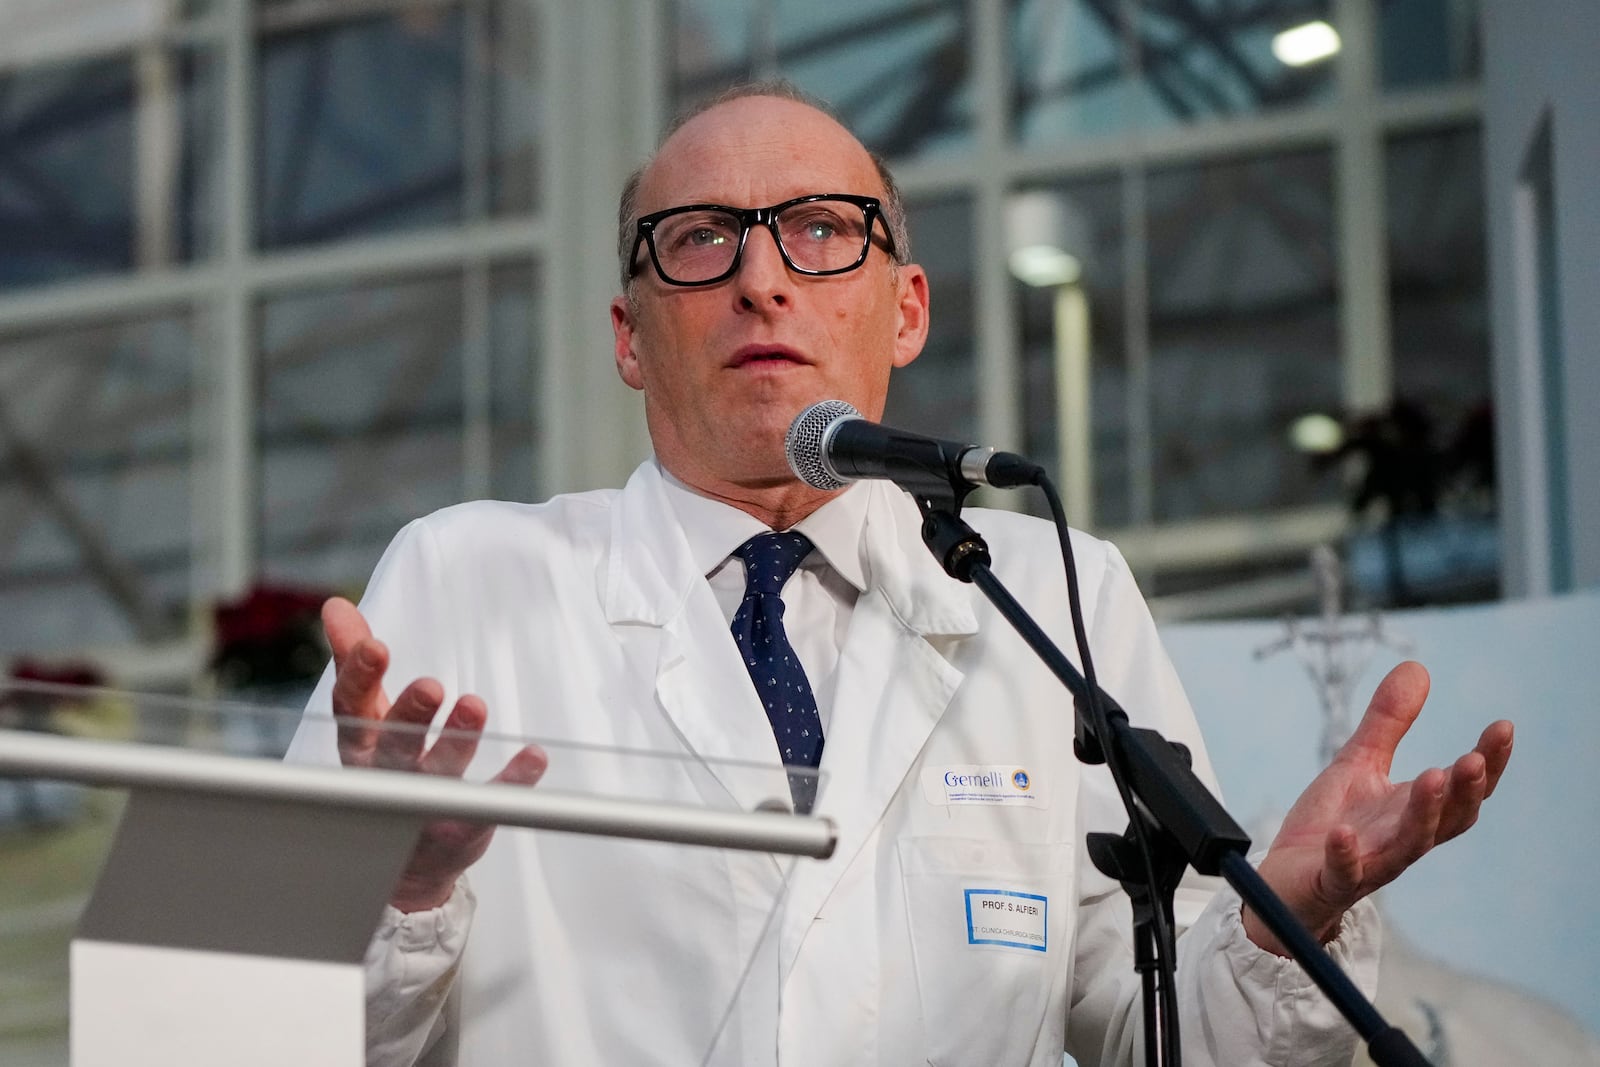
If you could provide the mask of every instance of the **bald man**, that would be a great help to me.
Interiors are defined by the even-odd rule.
[[[426,828],[369,956],[369,1051],[374,1064],[1058,1064],[1065,1049],[1084,1064],[1141,1062],[1126,897],[1086,861],[1084,833],[1127,822],[1107,775],[1073,761],[1070,704],[1053,678],[973,589],[946,577],[922,546],[915,503],[887,482],[823,492],[797,481],[784,458],[783,435],[798,410],[832,397],[879,419],[892,372],[917,358],[929,330],[928,277],[910,258],[901,199],[886,168],[824,110],[781,85],[735,91],[683,119],[622,193],[619,240],[623,290],[610,307],[618,375],[642,394],[654,453],[622,490],[563,496],[537,506],[482,502],[447,509],[407,526],[381,561],[360,609],[335,599],[323,611],[335,661],[312,706],[351,715],[682,754],[648,772],[650,796],[746,810],[778,797],[838,821],[840,847],[828,862],[799,862],[789,879],[767,858],[608,842],[439,822]],[[1467,828],[1510,756],[1510,724],[1490,726],[1474,751],[1409,783],[1388,782],[1389,757],[1426,696],[1426,673],[1410,664],[1385,679],[1352,742],[1296,803],[1260,869],[1370,993],[1376,983],[1377,933],[1367,896],[1437,843]],[[1179,984],[1189,1065],[1349,1063],[1355,1038],[1233,895],[1191,875],[1179,892]],[[1075,534],[1088,627],[1102,685],[1141,723],[1191,747],[1200,776],[1212,779],[1197,727],[1124,562],[1112,546]],[[992,543],[998,573],[1057,642],[1072,647],[1053,530],[1031,518],[973,509],[966,516]],[[343,761],[461,774],[472,746],[386,740],[377,730],[345,732]],[[821,767],[821,789],[729,769],[722,760]],[[531,745],[498,770],[501,779],[532,784],[562,768]],[[589,768],[578,785],[639,795],[638,769]]]

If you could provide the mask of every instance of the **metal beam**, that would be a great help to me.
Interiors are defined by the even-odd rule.
[[[51,467],[31,446],[14,426],[4,403],[0,401],[0,441],[19,480],[30,489],[44,510],[52,515],[69,540],[76,546],[85,571],[103,586],[112,602],[120,609],[134,631],[141,639],[150,640],[162,635],[161,613],[137,571],[123,564],[95,524],[88,519],[81,508],[62,491]]]
[[[463,227],[438,228],[389,237],[360,239],[334,245],[262,255],[237,266],[244,288],[260,296],[281,289],[313,288],[331,283],[347,285],[355,280],[372,281],[456,268],[467,259],[494,261],[532,258],[545,243],[545,225],[532,219],[489,219]],[[87,322],[133,318],[214,301],[226,285],[215,264],[204,263],[125,278],[76,281],[0,299],[0,336],[35,331],[66,322],[76,326]]]

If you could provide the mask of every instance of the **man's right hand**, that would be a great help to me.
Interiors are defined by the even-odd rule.
[[[350,600],[334,596],[322,606],[322,620],[336,666],[331,709],[343,721],[338,730],[339,759],[347,766],[372,767],[460,777],[473,757],[488,714],[483,700],[468,694],[458,698],[444,725],[447,733],[427,748],[425,732],[443,703],[443,686],[432,677],[413,680],[391,703],[381,685],[390,660],[386,645],[374,638],[364,617]],[[399,911],[412,912],[438,907],[448,900],[460,875],[485,852],[495,828],[490,824],[444,819],[427,822],[390,901]],[[533,786],[545,771],[549,758],[537,745],[523,747],[493,780]],[[384,729],[375,724],[414,724],[412,729]],[[352,725],[356,719],[374,726]]]

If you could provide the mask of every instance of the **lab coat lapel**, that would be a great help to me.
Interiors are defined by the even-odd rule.
[[[656,708],[667,717],[686,749],[702,760],[723,794],[704,797],[714,807],[751,810],[764,802],[787,797],[787,779],[774,768],[779,756],[769,729],[755,729],[767,720],[712,593],[696,567],[669,505],[657,466],[648,463],[637,470],[621,494],[613,516],[611,549],[603,595],[606,614],[635,676],[654,695]]]
[[[864,534],[868,587],[858,598],[839,658],[816,813],[836,820],[840,839],[834,856],[824,862],[801,862],[792,875],[780,946],[783,974],[788,974],[798,956],[805,933],[845,871],[875,829],[964,678],[928,639],[973,634],[977,628],[971,589],[944,575],[919,539],[919,517],[911,501],[896,488],[880,486],[869,506]]]
[[[785,775],[777,769],[779,754],[767,720],[730,635],[726,642],[704,640],[704,634],[714,634],[725,625],[709,589],[691,597],[685,611],[666,624],[655,681],[656,699],[692,752],[708,761],[708,768],[739,810],[750,811],[761,805],[786,804],[790,790]]]

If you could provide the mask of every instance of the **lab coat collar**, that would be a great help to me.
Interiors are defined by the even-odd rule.
[[[860,589],[878,588],[897,618],[912,631],[925,635],[963,635],[977,632],[972,589],[944,574],[920,540],[920,515],[909,495],[888,482],[863,483],[821,510],[864,511],[856,559],[850,559],[836,532],[840,525],[849,526],[851,517],[815,514],[796,527],[803,532],[817,531],[819,546],[836,570]],[[670,521],[674,514],[664,473],[652,459],[638,467],[619,496],[614,512],[603,600],[608,622],[663,626],[680,614],[695,584],[717,563],[698,560],[679,523]],[[749,533],[760,532],[759,523],[752,519]]]

